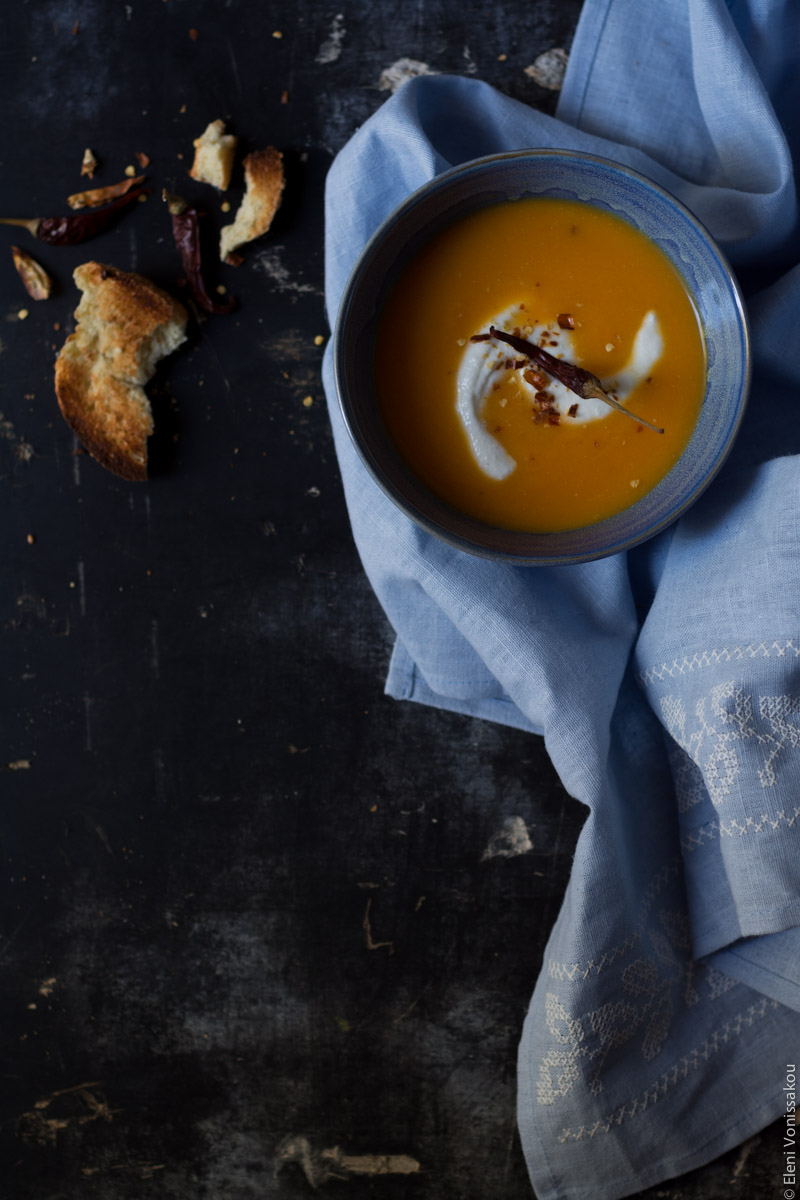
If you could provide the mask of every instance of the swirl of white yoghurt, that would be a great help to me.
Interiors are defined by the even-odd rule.
[[[516,468],[516,461],[489,431],[483,419],[486,402],[492,390],[508,372],[506,364],[513,353],[503,342],[484,341],[466,343],[456,380],[456,409],[476,463],[485,474],[495,480],[505,479]],[[628,361],[618,373],[601,380],[603,387],[622,404],[651,371],[663,352],[663,339],[657,314],[651,310],[646,313],[636,334]],[[575,352],[571,330],[559,327],[557,323],[537,323],[526,338],[537,345],[546,334],[549,352],[576,365],[580,364]],[[576,425],[608,417],[610,409],[601,399],[580,399],[573,420]],[[546,385],[555,409],[564,416],[576,402],[576,394],[552,377]],[[490,323],[508,333],[519,327],[521,313],[517,305],[496,316]],[[518,387],[532,399],[537,389],[525,379],[522,367],[516,370]]]

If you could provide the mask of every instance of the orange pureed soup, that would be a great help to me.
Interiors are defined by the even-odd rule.
[[[700,321],[682,279],[659,248],[624,220],[583,202],[537,197],[500,203],[457,221],[420,250],[392,289],[379,322],[375,354],[375,380],[380,408],[390,436],[413,471],[435,493],[462,512],[499,528],[554,533],[592,524],[627,508],[653,488],[678,460],[697,422],[705,388],[706,360]],[[587,401],[568,391],[513,349],[497,341],[473,343],[471,337],[488,331],[490,324],[543,346],[552,354],[592,372],[632,412],[665,430],[658,434],[597,400]]]

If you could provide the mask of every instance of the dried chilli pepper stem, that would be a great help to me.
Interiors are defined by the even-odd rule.
[[[124,210],[141,196],[149,194],[153,189],[138,187],[117,198],[105,207],[79,211],[64,217],[42,218],[0,218],[0,224],[19,226],[27,229],[33,236],[50,245],[74,245],[98,235],[114,224]]]
[[[235,305],[233,296],[224,304],[215,302],[209,293],[202,272],[200,237],[200,220],[202,215],[193,208],[181,197],[164,190],[161,195],[167,204],[171,219],[173,236],[192,295],[200,307],[211,314],[222,314],[231,312]]]
[[[583,399],[595,398],[601,400],[614,409],[657,433],[663,434],[664,430],[632,412],[608,394],[603,388],[599,379],[590,372],[556,357],[535,344],[515,335],[491,326],[488,333],[475,335],[470,339],[473,343],[495,339],[504,342],[525,355],[571,391]]]

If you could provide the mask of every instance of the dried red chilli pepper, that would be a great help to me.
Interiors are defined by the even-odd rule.
[[[488,333],[475,335],[470,339],[473,343],[495,339],[504,342],[536,363],[575,394],[584,399],[595,398],[600,399],[614,409],[656,432],[663,434],[665,429],[656,426],[635,414],[605,392],[599,379],[590,372],[556,357],[535,344],[517,336],[491,326]]]
[[[42,300],[50,297],[53,287],[53,281],[45,269],[23,250],[13,244],[11,249],[14,265],[29,295],[35,300]]]
[[[236,304],[233,297],[223,304],[215,302],[209,293],[202,274],[200,239],[200,220],[203,215],[193,208],[182,198],[163,190],[162,197],[167,203],[172,223],[173,238],[180,254],[183,267],[188,283],[194,298],[205,311],[214,314],[230,313]]]
[[[0,224],[19,226],[27,229],[33,236],[50,245],[73,245],[87,240],[104,232],[116,222],[124,209],[136,201],[140,196],[149,194],[152,189],[141,187],[131,190],[104,207],[82,210],[63,217],[43,218],[0,218]]]

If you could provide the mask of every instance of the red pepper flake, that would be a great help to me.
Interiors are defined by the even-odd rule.
[[[140,151],[135,153],[135,157],[140,167],[143,169],[150,165],[151,159],[146,153]]]
[[[199,34],[198,30],[195,28],[189,28],[189,36],[192,41],[197,41]]]
[[[547,381],[546,377],[541,373],[532,368],[529,368],[523,372],[523,378],[532,386],[538,390],[542,390],[546,387]]]
[[[576,418],[578,413],[579,406],[577,403],[573,403],[568,410],[568,415],[572,418]]]
[[[509,345],[519,353],[524,354],[541,368],[583,399],[598,398],[627,417],[641,423],[656,432],[663,434],[665,430],[649,422],[618,403],[615,397],[604,390],[598,378],[590,372],[551,355],[541,347],[497,328],[491,324],[488,334],[473,335],[470,340],[474,342],[495,339]]]
[[[560,328],[565,329],[575,329],[575,321],[571,314],[567,313],[560,313],[557,317],[557,322]]]
[[[281,95],[280,101],[282,105],[288,104],[289,100],[289,94],[288,90],[284,90]]]

